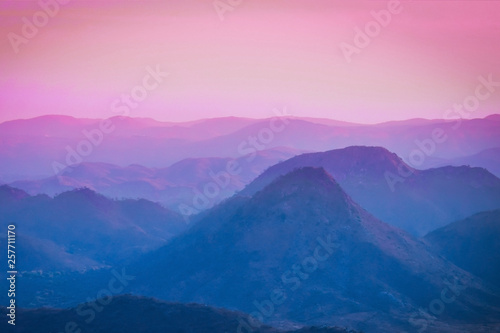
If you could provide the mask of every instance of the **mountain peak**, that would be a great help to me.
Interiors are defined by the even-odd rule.
[[[347,198],[347,196],[342,189],[330,174],[322,167],[301,167],[295,169],[288,173],[277,178],[262,190],[262,192],[280,192],[284,195],[298,194],[303,195],[318,193],[327,196],[335,193]]]
[[[350,146],[345,148],[328,151],[324,153],[326,157],[338,164],[344,165],[344,170],[364,168],[368,168],[369,167],[372,173],[383,173],[388,170],[390,171],[397,172],[398,167],[401,166],[408,170],[414,170],[409,166],[405,164],[399,156],[382,147],[374,146]],[[317,153],[316,154],[321,155],[321,153]]]
[[[342,216],[341,220],[347,219],[358,207],[334,179],[334,178],[321,167],[301,167],[279,177],[253,196],[251,200],[251,205],[260,209],[276,213],[280,212],[286,216],[293,216],[307,209],[322,211],[326,206],[328,213],[324,216]]]
[[[68,191],[64,192],[56,196],[54,199],[63,200],[83,200],[92,202],[96,203],[101,202],[111,201],[111,200],[102,195],[97,193],[93,190],[87,187],[78,188]]]
[[[414,172],[416,171],[407,165],[395,154],[382,147],[364,146],[352,146],[344,148],[322,152],[308,153],[296,156],[269,168],[245,188],[241,193],[244,195],[251,195],[264,187],[279,176],[298,168],[302,168],[306,166],[326,169],[328,174],[333,175],[337,182],[341,183],[355,175],[356,175],[358,185],[383,181],[385,186],[385,172],[391,172],[398,175],[400,169]]]
[[[291,177],[298,178],[306,177],[308,178],[320,180],[328,180],[336,182],[335,181],[325,170],[323,167],[313,167],[307,166],[303,167],[297,168],[292,171],[283,177],[293,178]]]

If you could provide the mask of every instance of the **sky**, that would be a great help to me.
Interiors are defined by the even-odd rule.
[[[500,1],[402,1],[383,26],[374,22],[373,12],[387,11],[391,1],[273,0],[91,1],[75,0],[59,6],[51,16],[44,14],[41,3],[53,3],[57,0],[35,1],[0,1],[0,122],[49,114],[61,114],[84,118],[104,118],[125,114],[134,117],[148,117],[164,121],[182,121],[225,116],[265,118],[274,116],[273,108],[285,108],[293,116],[321,117],[360,123],[372,123],[413,118],[443,118],[446,110],[473,94],[481,76],[500,80]],[[500,112],[500,87],[469,116],[474,118]],[[355,43],[356,34],[369,26],[374,29],[367,45]],[[155,81],[147,74],[155,69],[167,74]],[[342,49],[348,44],[358,50],[347,58]],[[133,92],[137,98],[126,103],[121,98]],[[34,34],[27,26],[35,21],[39,26]]]

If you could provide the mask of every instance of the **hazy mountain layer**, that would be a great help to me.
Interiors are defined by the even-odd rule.
[[[11,121],[0,124],[0,159],[4,162],[0,166],[0,181],[7,182],[52,176],[66,166],[84,162],[99,162],[125,166],[133,164],[162,168],[187,158],[203,158],[207,157],[238,158],[259,150],[281,147],[310,151],[323,151],[355,145],[365,145],[380,146],[396,153],[414,167],[423,168],[433,164],[435,158],[451,159],[476,154],[486,149],[498,147],[500,140],[500,117],[495,115],[480,119],[450,121],[446,120],[426,120],[418,119],[372,125],[362,125],[338,122],[326,119],[287,117],[283,110],[279,110],[285,117],[262,119],[253,119],[229,117],[203,120],[185,123],[166,123],[140,118],[115,117],[103,122],[97,119],[78,119],[62,116],[47,116],[24,120]]]
[[[363,147],[359,146],[318,153],[303,154],[273,166],[267,170],[246,188],[240,195],[250,195],[260,190],[279,176],[303,166],[324,167],[339,183],[352,198],[371,213],[383,221],[403,229],[415,235],[422,236],[428,232],[481,211],[500,208],[500,180],[485,169],[466,167],[446,167],[424,170],[415,170],[403,162],[397,155],[379,147]]]
[[[425,240],[431,244],[436,250],[440,254],[458,266],[476,275],[493,284],[500,285],[500,210],[495,210],[476,214],[463,220],[455,222],[432,232],[425,236]]]

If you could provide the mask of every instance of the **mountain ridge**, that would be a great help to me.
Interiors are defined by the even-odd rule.
[[[296,168],[305,166],[324,167],[339,183],[348,194],[364,208],[383,221],[401,228],[417,236],[422,236],[432,230],[479,211],[500,208],[500,180],[488,171],[482,168],[460,167],[449,166],[424,170],[417,170],[407,165],[400,157],[384,148],[378,147],[352,146],[346,148],[314,153],[308,153],[296,156],[270,167],[238,194],[241,195],[251,195],[266,186],[274,179]]]
[[[112,332],[133,333],[146,331],[153,333],[173,332],[208,333],[248,332],[246,327],[242,323],[249,320],[248,315],[243,313],[230,311],[198,304],[185,304],[161,301],[157,299],[128,295],[112,296],[111,299],[99,299],[93,302],[84,303],[70,309],[54,309],[44,308],[32,310],[18,309],[20,318],[16,322],[16,333],[31,333],[36,325],[38,333],[50,333],[71,327],[76,331],[80,330],[91,333],[105,333]],[[262,324],[258,329],[253,329],[254,333],[356,333],[356,332],[334,327],[326,328],[305,327],[298,330],[288,331],[278,329]],[[7,330],[11,328],[5,321],[1,321],[0,328]],[[6,307],[0,307],[0,313],[7,314]]]

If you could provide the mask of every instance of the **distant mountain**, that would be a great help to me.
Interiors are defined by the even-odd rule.
[[[454,166],[468,165],[474,167],[481,167],[486,169],[498,177],[500,177],[500,147],[497,147],[484,150],[476,154],[469,156],[447,160],[441,161],[440,165],[456,165]]]
[[[63,193],[53,198],[44,195],[30,196],[23,192],[5,185],[0,187],[0,216],[2,216],[0,226],[6,230],[7,224],[15,224],[20,244],[20,260],[18,266],[18,271],[72,269],[81,269],[119,263],[165,244],[168,240],[186,229],[187,225],[180,215],[144,199],[113,201],[88,189],[79,189]]]
[[[432,166],[435,159],[452,159],[472,155],[486,149],[498,147],[500,140],[500,119],[492,116],[483,119],[457,120],[413,120],[371,125],[352,124],[326,119],[303,118],[290,116],[273,119],[253,119],[232,117],[209,119],[183,123],[167,123],[145,118],[114,117],[103,123],[97,119],[79,119],[61,116],[46,116],[31,119],[10,121],[0,124],[0,178],[3,183],[19,180],[29,180],[35,177],[46,178],[59,172],[62,167],[82,162],[100,162],[123,166],[137,164],[152,168],[161,168],[188,158],[205,158],[210,157],[239,158],[253,151],[281,147],[310,151],[323,151],[355,145],[369,145],[380,146],[395,152],[406,161],[412,161],[411,156],[420,156],[413,166],[421,168]],[[437,129],[440,134],[437,143],[434,136]],[[102,134],[102,127],[107,132]]]
[[[210,137],[227,134],[238,129],[259,121],[256,119],[232,117],[227,117],[212,119],[203,119],[191,122],[163,122],[154,120],[150,118],[134,118],[119,116],[109,118],[109,120],[115,127],[112,134],[122,136],[142,136],[146,135],[165,138],[172,137],[187,139],[206,139]],[[34,118],[15,120],[5,122],[0,124],[0,137],[16,137],[29,136],[36,137],[40,136],[47,137],[82,137],[82,130],[89,130],[100,127],[101,119],[97,119],[75,118],[70,116],[56,115],[46,115]]]
[[[364,125],[364,124],[348,122],[325,118],[300,117],[299,117],[290,116],[286,118],[306,121],[312,123],[325,125],[330,126],[342,127],[367,126],[371,126],[369,125]]]
[[[280,147],[257,152],[253,155],[244,156],[237,159],[227,158],[191,158],[180,161],[166,168],[148,168],[137,164],[123,167],[107,163],[82,163],[74,167],[66,169],[59,175],[40,180],[22,181],[11,182],[10,186],[22,189],[32,195],[41,194],[54,195],[77,188],[86,187],[112,198],[143,198],[161,203],[170,209],[178,211],[181,204],[187,205],[194,211],[200,210],[200,206],[193,203],[197,193],[202,193],[207,203],[201,207],[206,209],[239,191],[270,166],[294,156],[304,151]],[[218,193],[212,195],[213,189],[205,189],[212,183],[216,184]]]
[[[463,220],[455,222],[432,232],[425,236],[425,240],[435,248],[437,252],[458,266],[476,275],[493,284],[500,286],[500,210],[495,210],[476,214]]]
[[[105,121],[98,119],[80,119],[67,116],[48,115],[35,118],[9,121],[0,124],[0,159],[6,163],[0,165],[0,180],[5,183],[17,180],[24,180],[54,175],[55,163],[65,166],[83,161],[88,162],[103,162],[112,164],[125,165],[138,163],[152,167],[162,167],[189,157],[207,157],[211,155],[185,153],[185,150],[178,150],[180,146],[226,134],[258,121],[254,119],[230,117],[220,118],[216,121],[209,119],[183,123],[161,122],[146,118],[112,117]],[[79,145],[83,142],[89,142],[85,149],[90,149],[92,153],[78,154]],[[157,151],[161,151],[165,153],[158,156]],[[223,157],[229,157],[226,153]]]
[[[24,136],[41,137],[78,137],[81,133],[79,132],[87,126],[98,122],[98,119],[88,119],[80,118],[78,119],[70,116],[56,115],[47,115],[28,119],[23,119],[7,121],[3,123],[0,123],[0,137],[4,138],[9,137],[20,137]]]
[[[420,237],[432,230],[480,211],[500,208],[500,180],[485,169],[465,167],[445,167],[426,170],[416,170],[407,165],[396,155],[380,147],[369,147],[355,146],[318,153],[310,153],[297,156],[269,168],[239,194],[242,195],[252,195],[266,186],[278,177],[298,168],[308,166],[325,168],[339,183],[352,198],[371,213],[382,220]]]
[[[442,123],[444,121],[441,119],[433,119],[417,118],[413,118],[411,119],[403,120],[389,121],[375,124],[374,126],[381,127],[406,126],[425,125]]]
[[[323,121],[315,121],[311,119],[295,118],[285,118],[286,124],[282,132],[276,133],[266,147],[285,146],[312,151],[322,151],[341,148],[356,145],[366,145],[383,147],[398,154],[407,162],[411,161],[415,163],[414,168],[427,168],[427,161],[437,157],[449,159],[470,155],[485,149],[497,147],[500,140],[500,117],[489,117],[482,119],[441,120],[417,121],[399,121],[388,124],[362,125],[354,126],[350,125],[333,124]],[[205,152],[210,152],[212,156],[220,156],[221,152],[234,151],[234,142],[242,143],[255,136],[269,126],[269,121],[262,121],[245,127],[226,135],[216,137],[194,144],[187,144],[191,148],[201,148]],[[441,133],[437,143],[434,138],[437,129]],[[422,157],[414,162],[410,157],[416,154]]]
[[[44,333],[60,332],[72,327],[69,331],[92,333],[109,333],[113,332],[128,333],[146,332],[151,333],[225,333],[248,332],[245,327],[241,324],[249,320],[246,314],[195,304],[188,304],[170,303],[148,298],[125,295],[114,297],[110,299],[100,299],[105,305],[86,303],[71,309],[52,309],[44,308],[32,310],[18,310],[15,329],[4,320],[0,322],[1,332],[33,333],[31,332]],[[338,328],[303,328],[293,333],[357,333]],[[292,331],[287,332],[264,325],[251,332],[258,333],[292,333]],[[7,311],[5,307],[0,307],[0,313],[5,320]]]
[[[131,268],[131,274],[137,277],[129,287],[136,293],[183,302],[196,302],[244,311],[259,319],[275,325],[303,324],[308,325],[336,324],[368,332],[416,330],[414,316],[418,316],[419,308],[427,308],[434,299],[439,298],[450,284],[455,284],[456,300],[446,306],[446,312],[426,324],[429,331],[459,332],[460,325],[491,322],[500,312],[498,295],[473,276],[430,252],[427,246],[403,231],[377,220],[353,201],[324,169],[307,167],[296,170],[276,179],[251,197],[234,197],[210,210],[200,222],[162,248],[144,256]]]

